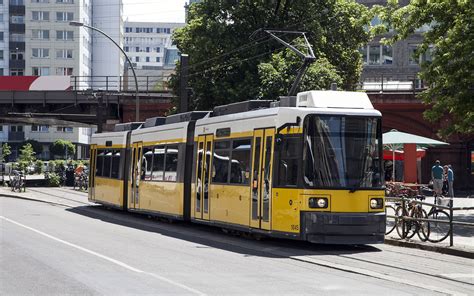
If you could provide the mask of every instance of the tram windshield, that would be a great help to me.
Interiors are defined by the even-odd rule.
[[[361,188],[381,188],[381,157],[382,153],[381,136],[381,123],[380,118],[372,118],[352,116],[310,115],[305,119],[304,130],[304,149],[303,153],[304,173],[304,182],[307,188],[347,188],[353,190]]]

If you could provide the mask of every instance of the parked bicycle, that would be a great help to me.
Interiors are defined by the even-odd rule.
[[[450,226],[448,222],[450,221],[450,216],[447,212],[439,208],[435,205],[449,206],[451,200],[443,197],[444,196],[435,196],[435,200],[434,204],[431,208],[427,214],[428,220],[436,220],[429,222],[430,232],[428,239],[428,241],[435,243],[440,242],[446,239],[450,234]]]
[[[404,217],[409,219],[400,218],[396,218],[396,227],[398,235],[403,239],[404,238],[411,239],[416,233],[421,241],[426,241],[429,239],[430,231],[430,222],[420,219],[428,219],[428,216],[426,212],[422,207],[423,206],[415,201],[418,199],[421,201],[425,200],[424,196],[418,195],[420,196],[413,197],[415,198],[407,203],[405,208],[401,205],[397,207],[395,214],[396,217]]]
[[[25,191],[26,193],[26,183],[24,174],[20,171],[14,170],[12,171],[13,177],[11,174],[9,175],[10,183],[11,190],[14,192],[16,191],[21,192],[23,188],[24,193]]]

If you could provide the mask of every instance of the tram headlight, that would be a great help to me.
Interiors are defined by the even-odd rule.
[[[309,208],[327,208],[328,206],[328,199],[326,198],[316,197],[313,197],[309,198]]]
[[[383,208],[383,199],[381,198],[372,198],[370,201],[370,205],[371,209],[379,209]]]

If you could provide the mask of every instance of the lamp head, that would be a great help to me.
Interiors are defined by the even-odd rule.
[[[69,25],[78,27],[82,27],[84,24],[81,22],[72,21],[68,23],[70,24]]]

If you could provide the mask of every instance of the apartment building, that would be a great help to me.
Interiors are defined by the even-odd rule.
[[[7,0],[0,0],[0,76],[5,75],[5,72],[8,72],[9,66],[9,45],[8,41],[9,31],[9,6]]]
[[[122,0],[104,0],[100,1],[84,0],[8,0],[0,1],[0,15],[3,15],[3,24],[0,16],[0,68],[4,67],[3,75],[20,76],[48,76],[52,75],[69,76],[121,75],[123,67],[123,60],[118,49],[111,49],[115,46],[103,36],[93,34],[91,30],[81,27],[70,26],[69,22],[76,21],[99,28],[120,44],[123,39],[120,33],[123,29],[122,13],[123,9]],[[8,51],[8,58],[1,59],[2,45],[4,50]]]
[[[124,50],[129,56],[135,68],[141,70],[161,70],[165,67],[170,67],[174,68],[175,62],[178,58],[178,53],[176,48],[172,43],[171,37],[174,30],[184,26],[184,23],[171,23],[149,22],[125,22],[125,35]]]
[[[34,140],[39,142],[42,146],[43,150],[41,154],[36,156],[38,159],[49,160],[53,158],[49,151],[49,145],[59,139],[71,141],[76,147],[76,154],[70,157],[76,159],[85,159],[89,157],[89,151],[90,139],[96,128],[82,127],[59,126],[39,125],[25,125],[21,124],[5,125],[6,124],[0,126],[0,145],[4,143],[8,143],[12,149],[12,153],[8,160],[13,161],[19,156],[22,144],[27,140]]]

